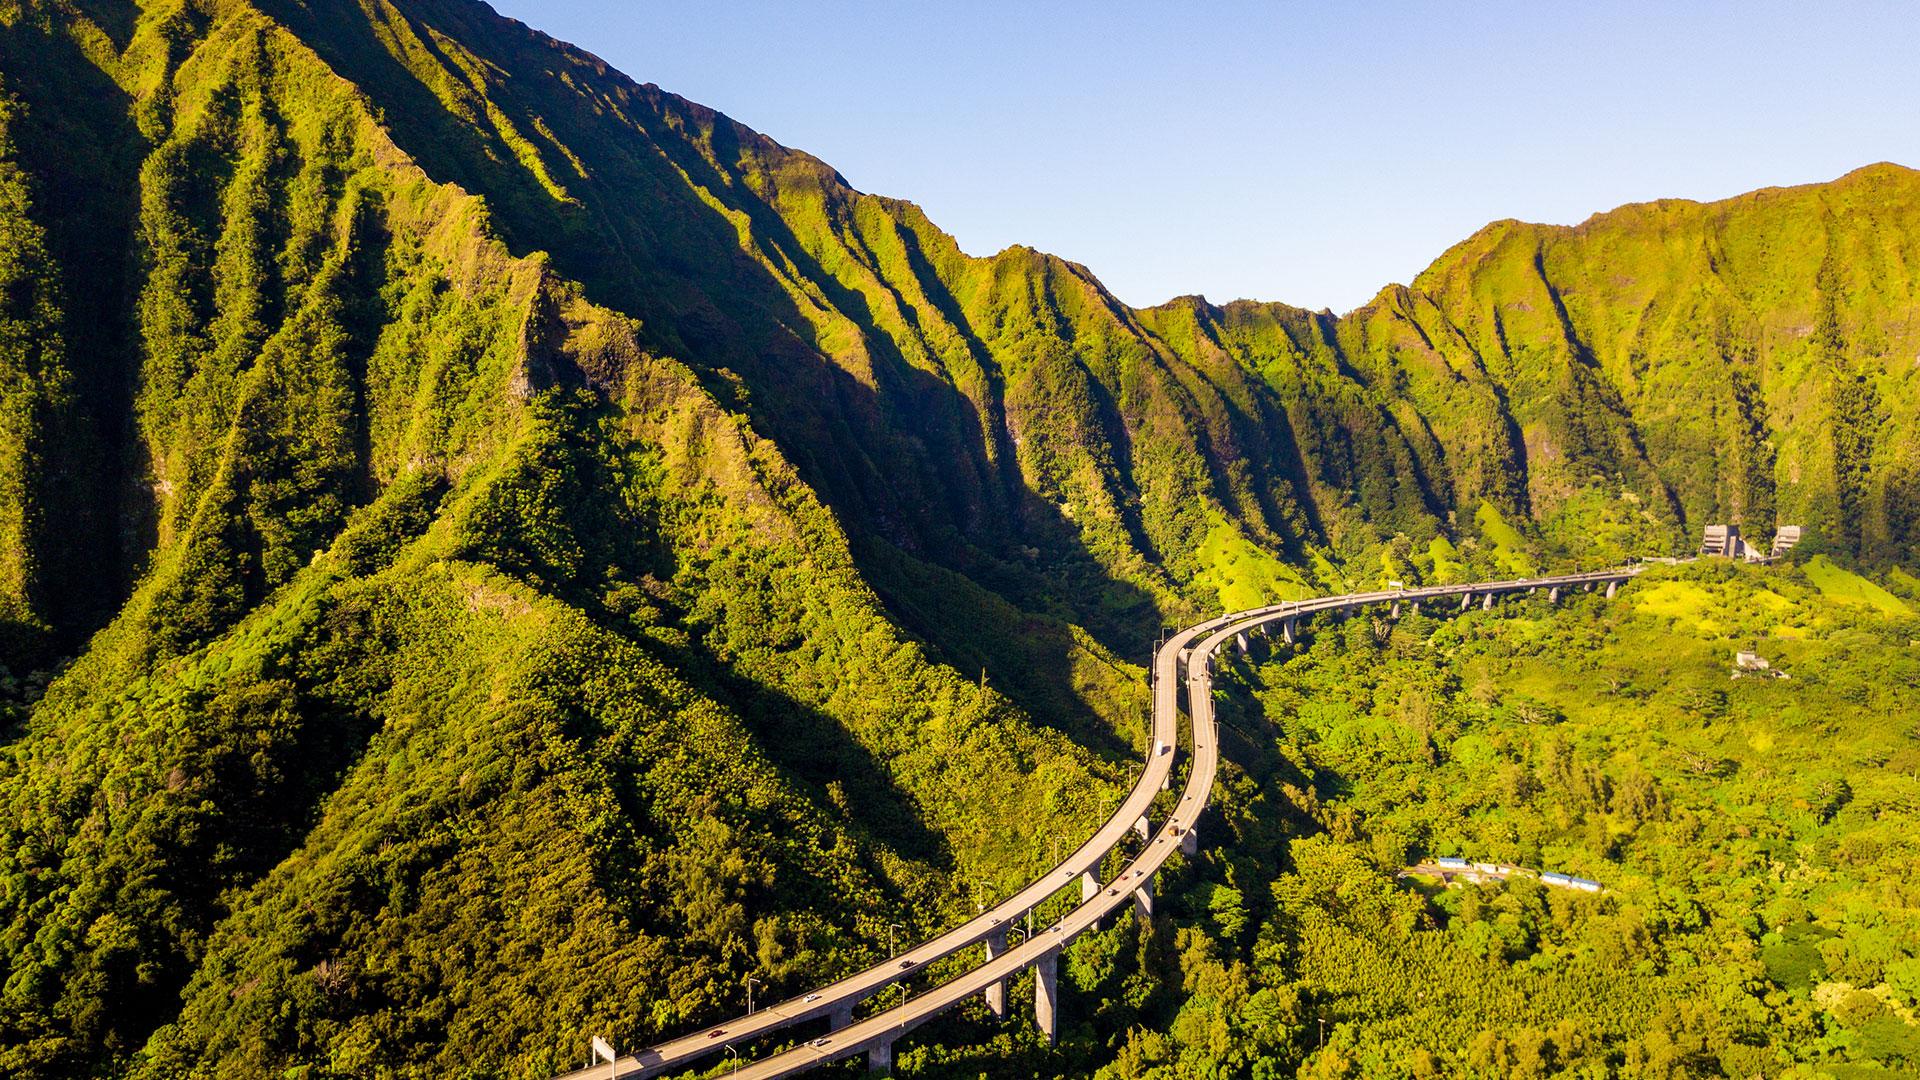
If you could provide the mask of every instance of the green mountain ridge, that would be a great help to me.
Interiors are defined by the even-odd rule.
[[[893,921],[921,932],[969,909],[969,889],[1010,887],[1109,803],[1144,735],[1144,660],[1159,625],[1265,599],[1388,577],[1431,582],[1683,550],[1704,521],[1807,524],[1807,550],[1874,565],[1920,555],[1914,245],[1920,233],[1920,174],[1891,165],[1720,203],[1628,206],[1570,229],[1497,222],[1346,317],[1247,301],[1127,308],[1084,267],[1023,247],[973,259],[910,203],[856,192],[830,167],[466,0],[8,0],[0,4],[0,657],[8,713],[0,773],[0,1070],[23,1076],[422,1072],[473,1058],[521,1076],[564,1065],[579,1031],[602,1026],[638,1041],[728,1012],[749,972],[780,993],[877,954]]]

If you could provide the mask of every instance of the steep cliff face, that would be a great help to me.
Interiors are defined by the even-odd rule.
[[[1144,651],[1161,621],[1349,581],[1441,579],[1673,548],[1703,520],[1803,521],[1821,546],[1871,559],[1912,557],[1917,542],[1912,248],[1920,177],[1887,165],[1813,188],[1619,210],[1574,229],[1496,224],[1347,318],[1258,303],[1128,309],[1083,268],[1024,248],[970,258],[910,204],[855,192],[830,167],[463,0],[48,1],[0,3],[0,657],[7,714],[0,780],[0,1069],[17,1074],[424,1070],[475,1059],[530,1073],[563,1062],[565,1039],[595,1025],[638,1039],[724,1012],[749,970],[779,993],[869,955],[894,919],[925,928],[971,907],[952,882],[1010,885],[1104,807],[1141,732]]]
[[[685,360],[780,446],[847,524],[873,577],[887,578],[871,545],[886,545],[1117,640],[1151,608],[1179,610],[1376,572],[1382,553],[1404,574],[1673,548],[1708,521],[1731,517],[1762,533],[1784,512],[1835,548],[1876,559],[1911,550],[1915,537],[1896,507],[1911,481],[1894,437],[1910,419],[1913,172],[1879,165],[1828,185],[1758,193],[1724,203],[1629,206],[1570,230],[1498,223],[1452,250],[1415,282],[1340,320],[1274,305],[1175,303],[1147,312],[1120,305],[1085,269],[1023,248],[971,259],[911,205],[853,191],[826,165],[466,4],[420,3],[367,20],[315,4],[280,13],[368,94],[427,167],[489,194],[509,244],[544,250],[591,294],[641,319],[650,343]]]
[[[1547,522],[1580,492],[1583,468],[1607,469],[1665,489],[1669,511],[1690,527],[1731,518],[1761,533],[1778,521],[1808,524],[1827,546],[1872,560],[1913,557],[1916,538],[1911,522],[1916,340],[1913,322],[1918,179],[1911,169],[1877,164],[1828,184],[1762,191],[1716,204],[1669,202],[1626,207],[1569,229],[1498,223],[1448,253],[1413,284],[1432,309],[1407,313],[1405,327],[1432,340],[1449,327],[1502,384],[1527,451],[1527,494],[1534,517]],[[1355,317],[1375,324],[1384,315],[1378,302]]]

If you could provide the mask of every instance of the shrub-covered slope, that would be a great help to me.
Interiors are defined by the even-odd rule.
[[[0,838],[0,1072],[25,1075],[424,1071],[476,1060],[518,1074],[559,1065],[587,1026],[637,1041],[731,1010],[750,971],[774,994],[872,957],[894,920],[921,930],[969,909],[965,889],[1009,886],[1108,805],[1145,711],[1140,663],[1160,621],[1346,581],[1443,579],[1672,548],[1703,520],[1803,521],[1835,555],[1880,561],[1915,553],[1911,246],[1920,177],[1886,165],[1820,187],[1618,211],[1573,230],[1497,224],[1347,318],[1253,303],[1128,309],[1083,268],[1024,248],[970,258],[910,204],[856,192],[828,166],[463,0],[0,0]]]
[[[715,401],[684,364],[647,349],[633,319],[589,302],[542,257],[513,256],[494,235],[482,200],[429,177],[386,136],[363,99],[279,23],[238,6],[154,11],[118,23],[69,13],[8,12],[8,122],[148,143],[127,204],[124,292],[86,300],[135,328],[126,357],[62,350],[63,300],[90,287],[33,195],[51,136],[9,158],[19,321],[9,354],[31,377],[16,379],[15,621],[54,636],[59,607],[33,608],[66,541],[51,516],[86,500],[61,488],[59,425],[114,414],[111,395],[86,402],[87,365],[121,361],[139,375],[119,417],[144,454],[150,512],[124,527],[138,563],[92,566],[103,592],[140,570],[114,617],[10,732],[0,767],[0,1067],[10,1075],[385,1070],[482,1059],[517,1072],[554,1068],[589,1026],[642,1037],[733,1008],[749,970],[773,993],[869,958],[894,918],[916,931],[966,908],[948,881],[1012,882],[1036,865],[1053,833],[1098,818],[1116,772],[897,631],[852,561],[846,535],[776,447]],[[1127,670],[1087,678],[1061,723],[1119,720],[1100,694],[1129,694]],[[115,93],[139,129],[99,131],[73,86]],[[1075,651],[1116,663],[1091,641],[1064,636]]]

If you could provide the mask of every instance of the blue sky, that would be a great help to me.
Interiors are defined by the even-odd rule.
[[[494,0],[496,9],[597,54],[642,82],[655,82],[832,163],[858,189],[914,200],[974,255],[1024,243],[1086,264],[1123,300],[1140,306],[1195,292],[1219,302],[1243,296],[1348,311],[1389,282],[1406,282],[1453,243],[1498,217],[1569,224],[1621,203],[1660,197],[1717,198],[1764,186],[1825,180],[1877,160],[1920,166],[1920,18],[1909,4],[1702,4],[1562,3],[1210,4],[1059,3],[942,5],[874,2],[639,4],[599,0]]]

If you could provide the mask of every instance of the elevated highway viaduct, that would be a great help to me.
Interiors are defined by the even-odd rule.
[[[1180,631],[1164,642],[1154,659],[1152,736],[1144,769],[1116,812],[1085,842],[1045,874],[968,922],[861,971],[793,999],[568,1075],[560,1080],[641,1080],[689,1067],[697,1061],[790,1026],[825,1017],[828,1033],[758,1061],[744,1062],[731,1074],[743,1080],[772,1080],[863,1053],[874,1070],[891,1068],[893,1046],[903,1035],[973,996],[981,994],[994,1014],[1005,1016],[1007,982],[1030,967],[1036,972],[1034,1009],[1037,1026],[1050,1040],[1057,1035],[1059,1011],[1057,972],[1060,953],[1070,941],[1131,905],[1151,913],[1154,875],[1176,850],[1192,854],[1217,769],[1218,748],[1212,687],[1214,657],[1225,647],[1248,648],[1250,633],[1273,632],[1292,642],[1302,618],[1385,606],[1394,617],[1427,603],[1462,612],[1474,604],[1489,608],[1502,596],[1543,591],[1551,601],[1570,590],[1602,590],[1609,599],[1642,567],[1471,584],[1377,591],[1281,603],[1220,616]],[[928,965],[975,945],[985,945],[978,964],[917,997],[856,1022],[853,1007]],[[1184,783],[1167,819],[1155,829],[1147,818],[1157,793],[1173,780],[1183,689],[1191,728],[1191,754]],[[1082,901],[1060,919],[1009,948],[1008,928],[1078,879]],[[1110,879],[1099,878],[1100,867],[1129,833],[1147,836],[1145,846]]]

